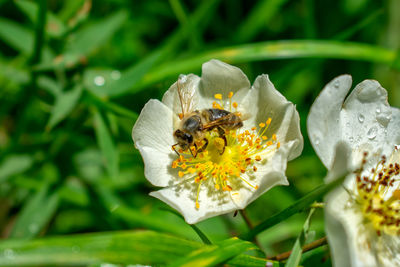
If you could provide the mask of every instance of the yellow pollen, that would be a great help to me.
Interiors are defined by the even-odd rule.
[[[270,157],[279,147],[279,143],[276,141],[277,137],[274,133],[269,133],[270,139],[264,134],[271,120],[270,117],[266,122],[262,122],[256,127],[249,129],[239,128],[239,129],[227,131],[222,139],[216,129],[204,133],[204,138],[207,138],[208,143],[204,150],[200,151],[193,146],[183,151],[177,159],[173,161],[171,167],[178,170],[178,176],[188,178],[184,181],[192,181],[197,185],[195,206],[198,210],[200,206],[200,190],[204,190],[204,186],[209,190],[225,194],[232,191],[232,195],[244,186],[248,187],[252,190],[258,190],[258,185],[252,183],[253,178],[247,178],[246,173],[249,173],[251,177],[260,169],[258,167],[266,163],[261,160]],[[198,148],[204,146],[205,142],[202,140],[195,143]],[[220,104],[214,102],[215,107]]]
[[[183,118],[183,113],[179,113],[178,115],[181,121]]]
[[[362,162],[362,168],[355,173],[356,177],[355,202],[360,208],[363,215],[367,222],[371,225],[378,235],[384,233],[390,235],[400,236],[400,192],[399,185],[400,165],[397,163],[387,162],[385,157],[383,156],[376,166],[368,171],[364,171],[364,166],[366,163],[366,154],[364,154],[364,158]]]
[[[238,105],[237,102],[233,102],[232,105],[235,109],[239,106]]]
[[[222,94],[215,94],[214,97],[215,99],[222,100]]]
[[[268,118],[266,122],[267,126],[268,125],[271,123],[272,119],[270,118]]]
[[[232,98],[234,93],[231,91],[230,93],[229,91],[228,98]]]

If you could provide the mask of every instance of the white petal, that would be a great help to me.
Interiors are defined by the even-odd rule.
[[[301,134],[300,127],[299,115],[292,103],[287,100],[284,96],[277,91],[267,75],[260,75],[257,78],[252,88],[245,98],[242,103],[242,108],[252,113],[250,119],[245,122],[245,127],[251,128],[253,126],[257,125],[261,122],[265,122],[270,117],[273,119],[266,133],[269,137],[275,133],[278,139],[282,144],[293,140],[295,142],[288,156],[289,160],[293,159],[300,155],[303,148],[303,138]]]
[[[199,199],[199,209],[196,209],[195,205],[197,189],[198,184],[194,183],[193,178],[187,182],[189,183],[169,187],[150,193],[150,195],[163,201],[181,213],[184,216],[186,223],[193,224],[208,218],[237,210],[238,208],[232,201],[230,195],[226,192],[218,191],[211,188],[212,192],[208,192],[208,188],[202,185],[200,190]]]
[[[172,110],[159,101],[152,99],[143,108],[132,130],[132,136],[135,146],[140,152],[143,158],[145,169],[145,176],[154,186],[166,186],[175,178],[172,176],[171,163],[176,156],[176,154],[172,151],[171,146],[175,143],[173,137],[173,115]]]
[[[238,68],[234,66],[225,63],[218,60],[210,60],[202,65],[202,74],[200,84],[199,86],[200,90],[200,95],[207,100],[206,107],[211,107],[212,102],[215,100],[214,95],[220,93],[225,98],[228,96],[229,92],[233,92],[234,96],[232,100],[240,103],[241,99],[245,96],[250,88],[250,83],[246,75]]]
[[[391,119],[389,123],[387,128],[386,143],[385,148],[383,153],[386,155],[390,155],[393,149],[394,145],[400,145],[400,110],[397,108],[393,108],[392,106],[391,111]]]
[[[377,81],[371,80],[364,80],[363,82],[359,83],[347,98],[343,106],[341,118],[342,139],[349,142],[353,150],[361,145],[368,144],[373,153],[382,148],[383,144],[385,144],[386,136],[386,129],[391,119],[391,109],[387,101],[387,92]]]
[[[377,266],[375,258],[372,251],[369,247],[371,243],[370,235],[371,231],[363,226],[363,217],[361,212],[357,212],[356,207],[349,206],[350,195],[341,187],[329,193],[327,203],[325,215],[326,217],[326,229],[328,240],[333,257],[333,264],[338,267],[347,266],[355,266],[360,267]]]
[[[343,102],[351,86],[352,78],[348,75],[343,75],[336,78],[326,85],[311,107],[307,122],[307,129],[311,143],[320,159],[327,168],[330,168],[333,160],[335,145],[341,139],[340,114]]]
[[[252,184],[254,186],[256,185],[260,188],[256,189],[249,186],[244,182],[238,179],[241,183],[240,189],[236,192],[232,192],[232,199],[240,210],[244,208],[253,201],[273,187],[279,185],[287,185],[289,184],[285,175],[286,168],[288,155],[294,145],[295,141],[291,141],[288,143],[286,143],[277,150],[272,156],[273,157],[268,158],[265,164],[257,166],[258,167],[257,171],[253,174],[244,174],[242,177]]]

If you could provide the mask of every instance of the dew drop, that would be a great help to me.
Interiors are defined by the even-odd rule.
[[[380,114],[381,112],[381,110],[378,106],[376,109],[376,114]]]
[[[354,139],[351,135],[349,138],[350,143],[351,142],[355,141],[354,140]]]
[[[358,121],[361,123],[363,123],[365,119],[364,115],[360,114],[358,116]]]
[[[95,77],[94,80],[94,84],[97,86],[103,86],[105,83],[105,78],[102,76],[99,75]]]
[[[318,137],[316,137],[315,140],[315,144],[318,145],[319,145],[320,141]]]
[[[187,76],[182,74],[178,76],[180,77],[177,79],[181,82],[179,83],[185,83],[187,80]]]
[[[116,70],[113,70],[110,75],[113,80],[119,80],[121,76],[121,75],[120,71]]]
[[[374,125],[374,127],[372,127],[369,129],[367,133],[367,137],[371,140],[372,140],[376,137],[377,133],[377,129]]]
[[[339,80],[336,80],[333,85],[335,89],[336,87],[336,89],[339,88],[340,84]]]

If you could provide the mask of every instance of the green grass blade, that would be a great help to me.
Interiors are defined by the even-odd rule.
[[[119,170],[119,154],[111,134],[102,116],[98,110],[94,110],[94,125],[97,141],[102,152],[103,156],[105,160],[107,170],[111,178],[115,179],[117,177]]]
[[[47,130],[50,130],[56,125],[63,120],[71,113],[78,103],[79,100],[82,92],[82,88],[79,84],[69,91],[62,93],[58,95],[57,96],[55,103],[52,109],[50,118],[46,127]]]
[[[173,267],[184,266],[196,266],[200,267],[207,266],[215,266],[223,263],[247,250],[256,248],[254,244],[236,238],[232,238],[222,242],[217,246],[206,246],[194,251],[186,257],[173,262],[169,266]]]
[[[38,235],[49,222],[55,213],[58,206],[59,201],[59,197],[57,192],[49,194],[48,186],[45,186],[39,191],[30,199],[29,198],[19,215],[10,235],[11,238],[15,238],[28,239],[32,238]]]
[[[52,13],[48,11],[47,14],[47,18],[48,20],[46,24],[46,32],[49,36],[54,37],[60,37],[65,33],[66,29],[66,28],[63,22],[59,19]],[[16,0],[15,3],[21,11],[25,13],[33,23],[37,23],[37,15],[38,9],[37,4],[31,1],[23,0]]]
[[[303,226],[303,228],[300,234],[296,240],[291,252],[291,253],[285,265],[285,267],[297,267],[299,264],[301,259],[302,253],[302,248],[306,241],[309,229],[310,221],[313,214],[316,208],[312,208],[310,211],[308,216]]]
[[[265,259],[244,254],[241,254],[231,260],[228,261],[228,266],[232,266],[245,267],[243,266],[250,267],[267,267],[265,266],[272,267],[280,267],[280,263],[278,261],[268,260]]]
[[[33,162],[33,157],[30,155],[9,155],[1,162],[0,167],[0,183],[4,182],[8,179],[15,175],[20,174],[32,167],[34,160]]]
[[[28,55],[32,53],[34,40],[33,37],[33,32],[13,21],[0,17],[0,38],[11,47],[22,53]]]
[[[196,31],[201,31],[204,27],[204,20],[216,7],[220,0],[209,0],[203,2],[190,18],[187,24],[183,27],[181,27],[168,38],[162,46],[143,60],[127,69],[121,74],[121,78],[118,80],[100,87],[93,86],[89,89],[98,95],[107,96],[118,96],[124,94],[141,81],[146,74],[155,66],[164,59],[172,54],[174,50],[178,48],[185,39],[191,27],[196,28]]]
[[[257,225],[252,229],[246,233],[242,234],[239,238],[246,240],[252,240],[255,236],[273,226],[295,214],[303,211],[308,208],[311,204],[324,196],[328,192],[343,182],[346,176],[340,178],[327,184],[324,184],[318,187],[300,199],[292,205],[282,211],[277,213],[269,218],[263,222]]]
[[[134,225],[136,227],[143,227],[149,229],[171,233],[176,235],[183,236],[182,224],[185,228],[185,224],[182,223],[181,225],[160,220],[158,216],[154,216],[151,214],[145,214],[139,210],[129,206],[124,203],[110,190],[106,188],[101,186],[97,186],[95,190],[100,197],[101,201],[103,201],[103,205],[108,209],[113,216],[120,219],[124,221],[130,225]]]
[[[73,54],[81,56],[88,56],[97,48],[108,40],[122,25],[128,16],[127,12],[123,11],[119,11],[97,22],[87,26],[81,29],[75,33],[75,37],[68,43],[65,50],[65,54]]]
[[[274,41],[242,45],[217,49],[217,50],[207,52],[183,59],[165,63],[147,73],[143,78],[140,83],[132,87],[130,91],[132,93],[140,91],[152,84],[162,81],[170,77],[176,77],[180,74],[198,71],[203,63],[211,59],[218,59],[233,64],[247,62],[271,60],[295,58],[327,58],[336,59],[357,60],[385,64],[391,67],[396,55],[395,51],[380,47],[361,43],[333,41],[313,40],[289,40],[287,41]]]
[[[268,27],[268,24],[273,17],[273,16],[277,14],[281,8],[288,0],[260,0],[253,8],[248,16],[245,21],[242,22],[240,26],[236,35],[236,41],[243,42],[250,41],[259,31]]]
[[[194,224],[188,224],[196,233],[200,238],[203,242],[203,243],[207,245],[211,245],[212,243],[204,233]],[[175,210],[167,208],[166,208],[162,210],[164,210],[169,212],[177,216],[183,220],[184,220],[183,216],[178,212]]]
[[[120,231],[115,232],[75,235],[46,238],[29,241],[9,240],[0,242],[0,266],[6,266],[45,265],[49,266],[62,265],[85,265],[101,262],[128,264],[163,265],[170,263],[174,259],[183,257],[195,250],[201,247],[201,243],[195,242],[165,234],[148,231]]]

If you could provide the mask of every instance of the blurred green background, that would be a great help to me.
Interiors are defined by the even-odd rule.
[[[389,93],[389,101],[392,106],[400,105],[400,58],[398,54],[400,35],[400,1],[350,0],[329,1],[319,0],[260,0],[256,1],[222,0],[168,0],[129,1],[125,0],[17,1],[0,0],[0,234],[3,239],[30,240],[42,237],[121,230],[148,229],[196,241],[201,240],[189,225],[173,213],[164,210],[167,206],[158,200],[149,197],[148,193],[155,190],[144,177],[142,160],[131,139],[131,129],[144,104],[151,98],[160,98],[180,73],[200,73],[202,63],[214,57],[242,68],[252,83],[257,75],[267,73],[278,90],[298,107],[305,144],[303,155],[288,164],[289,187],[276,187],[247,207],[247,214],[254,225],[287,207],[322,183],[326,172],[309,143],[306,130],[306,118],[312,102],[326,83],[342,73],[352,74],[354,84],[368,78],[378,80]],[[98,256],[79,245],[72,246],[70,253],[62,257],[52,250],[27,248],[18,251],[6,247],[12,243],[0,243],[0,260],[0,264],[66,264],[71,263],[81,265],[98,264],[102,262],[154,264],[169,263],[180,255],[159,260],[123,257],[119,253],[136,241],[127,238],[124,242],[105,246],[110,258]],[[300,213],[258,235],[258,242],[268,257],[290,250],[308,214]],[[201,222],[196,226],[215,243],[246,231],[248,227],[240,215],[227,214]],[[327,245],[303,255],[303,266],[331,265]],[[311,241],[324,237],[323,210],[318,209],[311,220]],[[156,239],[148,241],[151,246]]]

